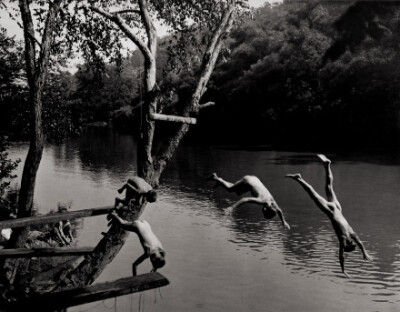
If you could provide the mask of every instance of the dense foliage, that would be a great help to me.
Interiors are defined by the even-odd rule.
[[[17,41],[13,38],[8,36],[5,29],[0,29],[0,67],[1,71],[0,78],[0,85],[1,89],[0,100],[0,131],[7,134],[12,140],[26,140],[29,135],[30,120],[29,115],[28,90],[22,52],[22,43]],[[78,122],[74,122],[72,114],[72,107],[74,103],[72,96],[75,78],[68,71],[60,71],[60,65],[57,63],[53,65],[49,77],[50,84],[46,85],[43,97],[43,113],[44,127],[47,139],[52,142],[61,142],[72,134],[77,133]]]
[[[393,144],[399,133],[399,96],[397,90],[400,68],[398,48],[399,34],[398,19],[392,17],[399,8],[391,2],[388,8],[376,3],[351,6],[347,4],[309,1],[304,2],[287,1],[281,5],[273,6],[268,5],[254,12],[253,16],[233,32],[229,41],[229,48],[223,52],[204,98],[217,102],[215,107],[204,110],[190,136],[198,139],[211,137],[204,134],[212,133],[214,139],[221,141],[257,143],[274,142],[298,142],[302,144],[361,143]],[[74,132],[82,125],[97,122],[110,122],[117,128],[130,129],[139,122],[134,116],[140,114],[140,103],[143,98],[143,59],[137,50],[127,57],[120,58],[118,64],[108,64],[101,70],[89,62],[78,67],[78,72],[71,74],[65,72],[52,79],[44,100],[47,129],[59,130],[50,136],[60,140],[65,132]],[[193,87],[195,74],[200,62],[197,56],[202,35],[197,33],[197,46],[182,47],[181,38],[170,36],[159,41],[157,61],[158,75],[158,85],[163,91],[164,97],[160,103],[160,109],[168,113],[179,114],[181,104],[185,102]],[[25,129],[28,124],[23,108],[24,80],[14,76],[21,76],[20,50],[14,41],[2,41],[8,45],[0,57],[2,64],[2,92],[1,105],[2,127],[14,129]],[[178,53],[169,46],[186,48],[186,57],[172,62],[167,56]],[[5,118],[12,106],[18,118]],[[18,83],[4,83],[7,79]],[[67,116],[62,120],[56,120],[61,116]]]
[[[366,30],[385,29],[384,36],[372,36],[367,32],[357,39],[354,30],[346,37],[349,42],[332,61],[323,58],[337,46],[337,30],[345,28],[339,18],[352,12],[348,4],[309,1],[300,3],[289,1],[275,7],[267,5],[260,9],[231,35],[229,46],[220,58],[220,64],[215,71],[205,97],[216,102],[218,106],[205,110],[199,119],[200,123],[190,135],[198,139],[210,137],[204,134],[213,133],[213,138],[222,141],[255,143],[266,142],[298,142],[302,144],[340,144],[391,143],[396,140],[399,132],[398,120],[399,98],[397,93],[398,72],[398,21],[392,18],[388,23],[383,16],[380,24],[374,24]],[[131,116],[139,112],[141,79],[139,67],[143,65],[137,52],[122,62],[122,66],[107,65],[100,79],[84,65],[73,78],[74,86],[72,96],[76,101],[72,109],[82,122],[115,120],[115,126],[122,127],[135,124]],[[193,87],[195,72],[199,62],[192,56],[190,66],[182,65],[187,59],[174,64],[168,62],[169,50],[165,47],[167,42],[178,39],[167,37],[160,43],[157,66],[160,74],[164,68],[163,82],[160,86],[171,97],[165,96],[160,106],[164,111],[178,114],[180,105]],[[196,56],[196,48],[191,47],[188,54]],[[373,15],[363,16],[357,18],[364,22]],[[128,87],[136,82],[137,88]],[[170,66],[180,69],[173,72]]]
[[[320,2],[301,3],[289,2],[276,7],[266,7],[258,11],[254,18],[233,33],[231,47],[231,59],[217,69],[214,75],[213,86],[210,90],[212,97],[218,96],[218,111],[213,113],[215,121],[212,131],[220,133],[222,137],[231,137],[232,141],[242,140],[289,141],[304,144],[353,144],[393,143],[399,133],[398,123],[399,97],[397,92],[399,75],[398,32],[399,20],[385,24],[392,29],[391,37],[378,41],[367,35],[357,42],[358,48],[346,49],[335,61],[323,63],[324,56],[336,40],[335,21],[349,9],[348,4]]]
[[[8,116],[5,114],[3,109],[6,98],[10,102],[14,102],[21,89],[21,84],[22,80],[21,76],[22,64],[20,56],[21,55],[21,51],[14,41],[14,39],[7,36],[5,29],[0,29],[0,101],[0,106],[2,110],[0,121],[0,124],[4,124]],[[16,176],[12,173],[19,163],[19,160],[10,160],[6,149],[9,147],[9,141],[4,132],[0,131],[0,219],[4,219],[4,211],[7,211],[9,207],[8,196],[11,180]]]

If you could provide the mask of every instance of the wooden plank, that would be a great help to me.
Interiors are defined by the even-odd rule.
[[[191,124],[196,124],[197,122],[196,118],[189,117],[185,117],[172,115],[167,115],[155,113],[149,115],[152,120],[154,120],[168,121],[177,122]]]
[[[41,295],[37,295],[8,304],[8,308],[17,309],[27,309],[35,311],[41,311],[45,310],[47,311],[75,306],[101,300],[143,291],[168,285],[169,281],[164,276],[157,272],[132,277],[122,278],[114,281],[102,283],[90,286],[71,288],[59,292],[47,293]]]
[[[0,249],[0,257],[14,258],[23,257],[43,257],[66,256],[78,256],[87,254],[93,251],[94,247],[76,247],[70,248],[67,247],[63,248],[36,248],[28,249],[24,248],[12,249]]]
[[[10,220],[0,221],[0,229],[12,228],[21,227],[25,227],[31,225],[36,225],[49,223],[53,223],[64,220],[69,220],[79,218],[88,217],[107,214],[115,208],[112,206],[107,206],[105,207],[93,208],[81,210],[64,212],[62,213],[56,213],[44,215],[23,218],[19,218]]]

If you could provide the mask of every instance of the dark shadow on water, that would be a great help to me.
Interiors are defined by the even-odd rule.
[[[391,148],[366,147],[362,149],[355,150],[335,148],[334,150],[316,146],[312,148],[304,148],[298,147],[266,145],[248,146],[215,146],[214,149],[223,151],[254,152],[265,152],[278,151],[282,152],[286,156],[270,160],[280,164],[303,164],[317,161],[314,156],[319,153],[325,154],[337,163],[344,162],[364,162],[373,164],[388,165],[400,165],[400,149],[395,145]],[[296,154],[287,157],[286,154]]]

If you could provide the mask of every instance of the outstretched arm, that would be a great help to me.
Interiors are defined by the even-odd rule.
[[[347,278],[351,278],[350,277],[345,271],[344,262],[344,250],[343,243],[340,243],[339,255],[339,259],[342,271]]]
[[[359,238],[357,234],[354,233],[351,235],[361,250],[363,254],[364,260],[368,261],[372,261],[372,257],[368,254],[363,244]]]
[[[231,214],[235,208],[236,208],[241,205],[245,203],[250,202],[261,204],[265,204],[266,203],[262,200],[258,198],[254,197],[246,197],[241,199],[231,206],[226,209],[225,213],[227,214]]]
[[[290,226],[286,221],[283,214],[282,210],[278,207],[274,208],[276,209],[278,217],[280,218],[283,226],[289,230],[290,230]]]
[[[110,215],[114,221],[115,220],[120,227],[125,230],[129,231],[136,232],[137,229],[133,222],[129,222],[127,221],[118,216],[118,215],[115,211],[111,211],[110,214]]]
[[[132,272],[133,276],[136,276],[137,274],[137,266],[141,264],[143,261],[149,257],[146,253],[142,254],[132,265]]]

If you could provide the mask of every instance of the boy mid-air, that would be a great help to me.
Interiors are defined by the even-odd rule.
[[[318,207],[328,216],[332,224],[338,239],[340,247],[339,250],[339,259],[342,271],[348,278],[350,276],[345,272],[344,261],[344,252],[350,252],[355,250],[357,243],[363,254],[364,260],[371,261],[372,259],[366,251],[361,241],[342,214],[342,209],[340,204],[333,189],[333,175],[330,166],[331,161],[322,154],[318,154],[318,157],[322,160],[326,173],[326,190],[327,200],[318,194],[313,187],[303,180],[300,174],[287,174],[286,177],[291,178],[298,182],[305,190]]]
[[[150,184],[149,184],[143,179],[139,177],[135,176],[135,177],[128,179],[126,183],[117,191],[120,195],[125,189],[126,191],[124,200],[117,197],[115,199],[115,208],[118,208],[119,205],[122,204],[122,206],[128,206],[131,204],[143,204],[145,200],[151,203],[157,201],[157,193],[153,189]]]
[[[277,214],[281,220],[283,226],[290,230],[289,224],[285,220],[282,211],[268,190],[259,179],[255,176],[247,175],[238,181],[233,184],[224,180],[216,175],[214,172],[207,180],[217,182],[216,186],[220,185],[224,187],[229,192],[235,192],[238,196],[248,192],[252,193],[252,197],[246,197],[242,198],[230,207],[226,209],[226,214],[231,214],[234,209],[239,206],[245,203],[249,202],[259,204],[263,206],[262,211],[266,219],[271,219]]]
[[[144,250],[144,254],[139,257],[132,265],[132,270],[133,276],[137,276],[137,266],[142,263],[145,259],[150,258],[153,268],[152,272],[154,272],[165,265],[165,252],[160,242],[153,232],[148,222],[144,220],[136,220],[132,222],[129,222],[120,218],[116,212],[112,211],[109,215],[112,221],[115,220],[120,227],[125,230],[136,233]]]

